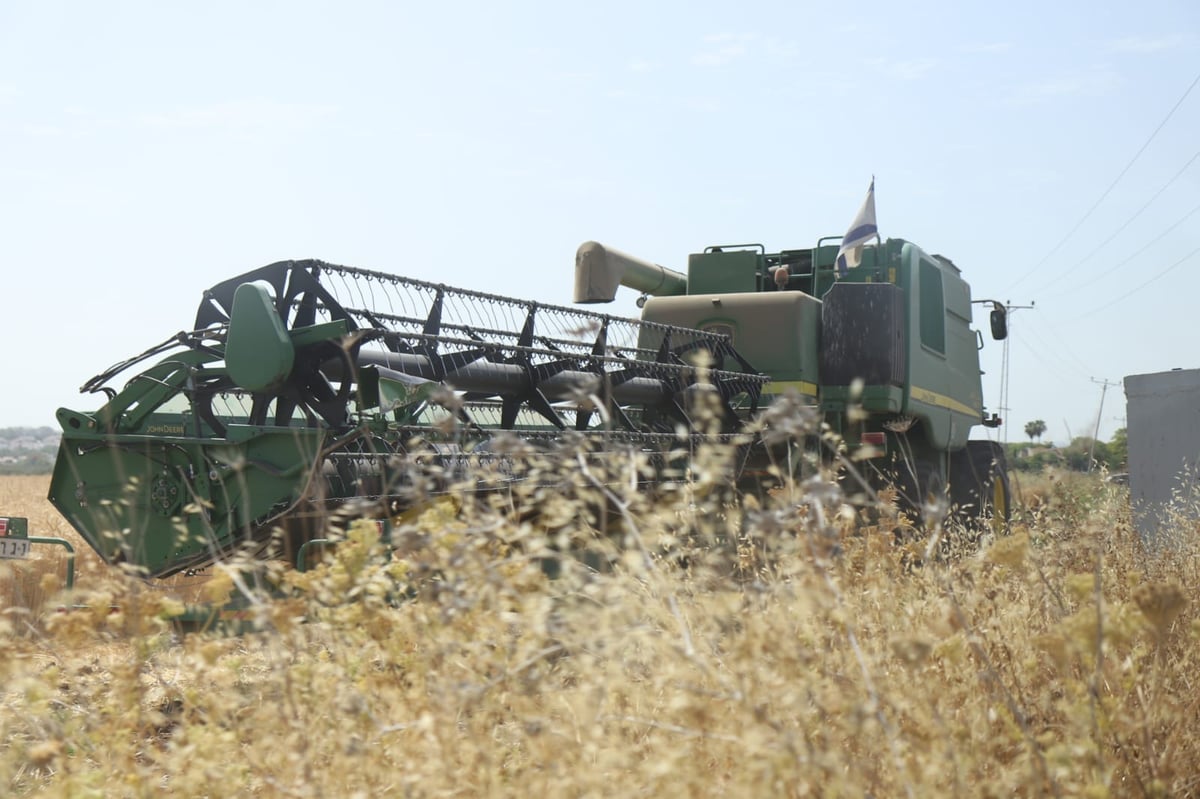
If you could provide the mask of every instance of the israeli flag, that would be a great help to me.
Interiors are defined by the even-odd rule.
[[[843,238],[836,260],[837,274],[841,277],[845,277],[850,267],[857,266],[861,259],[861,246],[874,238],[878,238],[874,194],[874,179],[873,177],[865,199],[849,229]]]

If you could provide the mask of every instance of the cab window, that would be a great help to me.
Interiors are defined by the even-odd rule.
[[[941,269],[935,263],[921,259],[919,270],[920,322],[920,338],[924,346],[939,353],[945,353],[945,312]]]

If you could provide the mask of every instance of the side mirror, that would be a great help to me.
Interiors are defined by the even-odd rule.
[[[994,307],[990,314],[990,322],[992,337],[996,340],[1003,340],[1008,336],[1007,321],[1007,314],[1005,308],[997,303]]]

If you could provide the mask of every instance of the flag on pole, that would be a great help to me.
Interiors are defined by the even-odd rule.
[[[845,277],[850,266],[857,266],[861,259],[861,247],[873,238],[878,238],[874,196],[874,177],[872,179],[867,195],[855,218],[843,239],[836,260],[837,270],[839,277]]]

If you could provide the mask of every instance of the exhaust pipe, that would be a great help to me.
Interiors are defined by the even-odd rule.
[[[652,296],[686,295],[687,287],[687,275],[635,257],[593,241],[587,241],[578,248],[576,256],[574,303],[588,304],[614,301],[617,287],[622,285]]]

